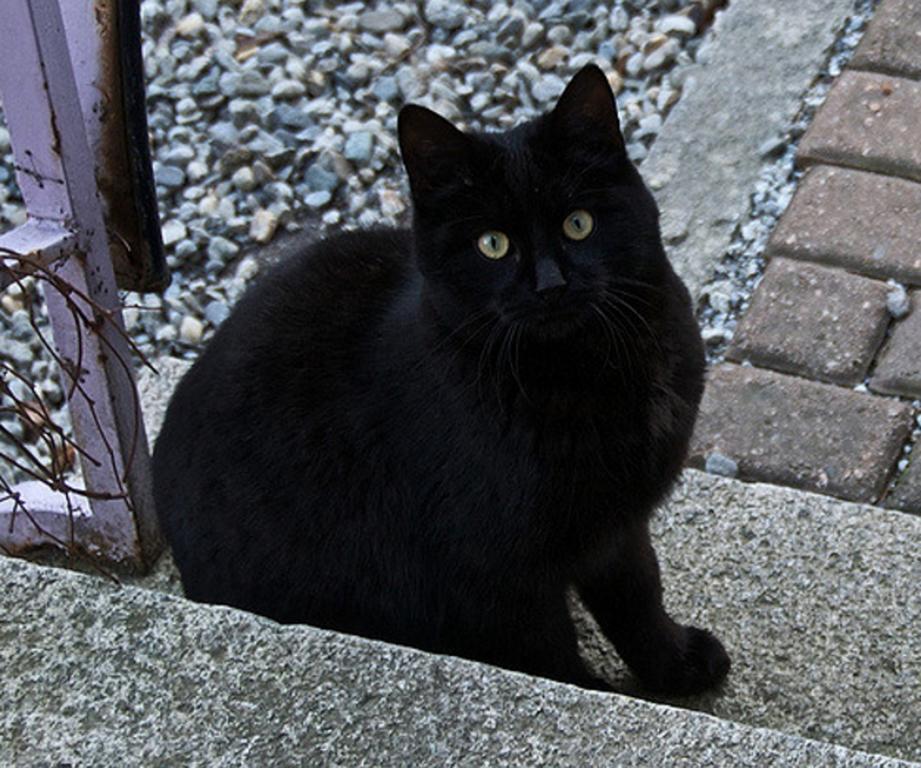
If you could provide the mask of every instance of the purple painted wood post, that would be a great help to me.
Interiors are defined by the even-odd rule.
[[[71,62],[58,0],[4,0],[0,39],[0,90],[17,165],[17,177],[30,218],[26,225],[0,238],[0,247],[31,256],[80,291],[65,295],[49,287],[44,291],[58,354],[66,362],[62,375],[76,440],[89,457],[81,457],[84,481],[90,499],[62,495],[34,482],[15,487],[39,528],[10,500],[0,506],[0,545],[15,552],[62,541],[101,559],[143,571],[163,548],[151,500],[149,451],[135,390],[129,346],[119,331],[123,327],[105,225],[76,80],[92,76]],[[74,307],[92,320],[93,330],[72,314]],[[79,3],[91,15],[92,3]],[[85,294],[102,312],[80,297]]]

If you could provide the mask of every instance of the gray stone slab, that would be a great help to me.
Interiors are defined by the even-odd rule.
[[[910,293],[911,310],[909,314],[894,325],[891,335],[879,357],[870,385],[871,389],[883,393],[913,398],[921,398],[921,291],[914,291]]]
[[[921,133],[917,128],[921,107],[921,82],[876,73],[848,70],[839,77],[800,144],[797,157],[800,163],[831,163],[921,181]]]
[[[840,269],[831,269],[794,260],[776,258],[771,261],[746,313],[737,328],[727,356],[736,361],[748,360],[757,365],[843,385],[855,385],[862,382],[883,339],[889,322],[886,300],[888,289],[885,283],[850,274]]]
[[[853,68],[870,70],[913,78],[921,80],[921,3],[917,0],[885,0],[877,10],[851,62]]]
[[[747,484],[687,470],[684,483],[656,524],[658,551],[663,562],[666,602],[680,618],[714,628],[734,660],[725,696],[715,698],[707,709],[716,715],[873,751],[921,761],[921,560],[921,518],[785,488]]]
[[[690,461],[694,466],[703,467],[709,454],[718,453],[737,461],[740,478],[771,482],[820,492],[859,501],[873,502],[879,498],[911,429],[911,408],[907,403],[753,367],[724,364],[711,371],[692,445]]]
[[[116,586],[102,579],[0,558],[0,701],[0,763],[99,765],[467,765],[770,766],[906,766],[902,762],[622,696],[594,693],[469,662],[306,627],[287,627],[229,608],[200,605],[154,591]],[[783,489],[747,485],[690,471],[655,526],[668,598],[677,616],[715,628],[732,651],[735,665],[724,696],[691,702],[725,718],[761,723],[913,759],[921,758],[921,607],[917,590],[921,520]]]
[[[768,256],[780,255],[837,265],[869,275],[921,285],[921,218],[917,215],[921,207],[921,184],[868,172],[824,165],[811,168],[801,181],[790,205],[778,224],[767,248]]]
[[[762,0],[734,0],[718,17],[708,40],[698,57],[699,63],[690,69],[683,95],[668,118],[641,169],[654,190],[662,212],[663,236],[672,262],[696,298],[728,246],[738,221],[748,213],[750,196],[764,162],[758,151],[765,143],[783,136],[801,105],[802,96],[817,75],[838,30],[852,10],[851,0],[785,0],[767,3]]]
[[[916,445],[909,465],[903,475],[899,478],[896,486],[893,491],[885,500],[886,506],[921,515],[921,446]]]

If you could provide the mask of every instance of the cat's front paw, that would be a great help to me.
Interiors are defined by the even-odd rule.
[[[678,627],[678,635],[675,651],[669,660],[654,674],[642,681],[645,686],[655,692],[672,696],[684,696],[701,693],[718,686],[724,681],[731,667],[730,657],[721,643],[714,635],[707,631],[696,627]]]

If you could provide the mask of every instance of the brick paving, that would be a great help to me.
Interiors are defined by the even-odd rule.
[[[769,265],[727,352],[729,361],[711,371],[689,460],[694,466],[727,465],[716,453],[734,461],[740,478],[781,484],[921,514],[921,443],[915,447],[905,472],[900,466],[921,401],[921,0],[883,0],[849,68],[837,79],[799,146],[797,161],[808,169],[765,250]],[[892,279],[912,288],[908,315],[886,307]]]
[[[879,278],[892,278],[917,285],[921,285],[921,198],[921,184],[868,172],[829,166],[817,166],[809,170],[800,182],[790,206],[779,222],[767,249],[767,256],[783,255],[837,266]]]
[[[892,330],[891,336],[881,353],[873,375],[870,381],[870,388],[874,391],[885,394],[902,396],[908,398],[921,398],[921,291],[914,291],[911,297],[912,311],[906,318],[896,323]]]
[[[886,499],[885,503],[888,507],[921,514],[921,448],[916,448],[911,462],[906,472],[899,480],[894,490]]]
[[[881,6],[874,16],[853,58],[852,66],[857,69],[874,71],[921,80],[921,37],[918,33],[921,28],[921,0],[890,0]]]
[[[884,337],[889,321],[886,305],[887,286],[883,283],[838,270],[777,258],[769,265],[747,313],[739,325],[726,357],[739,361],[747,360],[757,365],[843,385],[856,385],[863,381],[876,351]]]
[[[912,426],[911,407],[906,403],[753,367],[723,364],[712,370],[701,408],[700,422],[706,427],[695,434],[690,463],[702,467],[712,452],[731,457],[738,465],[739,477],[808,489],[859,501],[877,502]]]
[[[921,82],[876,73],[845,71],[836,82],[800,144],[798,156],[801,163],[832,163],[921,181],[921,131],[917,128],[921,120]]]

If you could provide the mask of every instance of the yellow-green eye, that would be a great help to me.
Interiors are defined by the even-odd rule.
[[[502,258],[508,253],[510,244],[508,238],[504,233],[495,230],[491,230],[483,233],[477,240],[477,248],[484,256],[490,259],[497,260]]]
[[[578,241],[584,239],[592,232],[594,224],[592,215],[587,211],[582,209],[577,209],[569,214],[563,222],[563,230],[565,235],[570,239]]]

